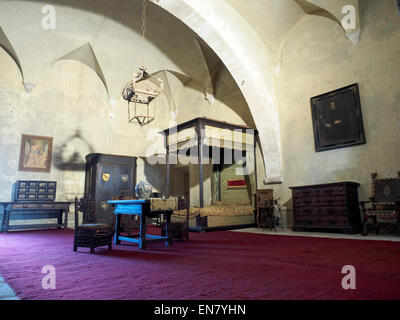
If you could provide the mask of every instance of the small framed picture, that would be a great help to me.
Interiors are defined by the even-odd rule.
[[[311,98],[311,104],[315,145],[315,150],[318,152],[332,149],[352,146],[366,143],[358,84],[352,84],[352,85],[330,92]]]
[[[19,165],[19,171],[40,172],[50,172],[52,156],[53,137],[48,137],[38,136],[22,134],[21,143]]]

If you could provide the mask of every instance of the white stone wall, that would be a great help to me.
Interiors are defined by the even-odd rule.
[[[371,1],[366,2],[361,14],[363,29],[359,44],[355,47],[344,37],[341,28],[330,21],[321,17],[310,16],[303,20],[288,35],[283,52],[283,61],[279,78],[277,95],[279,103],[279,112],[283,162],[284,184],[274,187],[276,195],[281,197],[284,209],[288,209],[288,225],[292,223],[292,207],[290,186],[296,186],[343,181],[354,181],[360,183],[359,196],[360,200],[367,200],[371,194],[371,173],[376,172],[382,177],[396,177],[400,167],[400,19],[395,1]],[[314,152],[314,140],[311,113],[310,98],[348,85],[359,82],[361,103],[367,144],[363,145],[321,152]]]
[[[148,180],[154,187],[154,191],[165,192],[165,166],[147,166],[144,160],[149,145],[157,144],[162,150],[163,138],[158,132],[174,125],[172,110],[178,115],[178,123],[200,116],[204,116],[239,123],[251,122],[252,118],[243,97],[228,72],[223,67],[219,77],[215,104],[211,105],[206,100],[201,82],[209,72],[193,32],[178,20],[157,6],[149,4],[148,40],[143,41],[140,34],[140,1],[124,2],[124,10],[107,2],[86,1],[83,5],[89,10],[82,10],[75,7],[73,2],[69,8],[54,2],[57,15],[57,26],[55,30],[42,30],[41,25],[43,2],[0,1],[0,27],[4,30],[17,53],[22,66],[25,81],[36,85],[29,94],[23,86],[21,74],[15,63],[4,50],[0,49],[0,201],[10,201],[12,185],[16,180],[54,180],[58,182],[57,200],[71,200],[83,194],[84,184],[84,171],[72,169],[76,163],[84,163],[86,154],[94,152],[138,157],[137,181]],[[156,121],[143,128],[128,123],[127,103],[122,99],[121,93],[123,88],[142,63],[142,52],[145,57],[146,67],[152,72],[164,69],[181,73],[193,79],[185,86],[171,75],[171,81],[174,103],[173,105],[163,93],[156,101]],[[53,159],[50,173],[18,172],[21,135],[27,134],[53,137]],[[89,41],[104,74],[109,90],[109,97],[101,80],[93,70],[80,62],[67,60],[54,61]],[[171,193],[183,194],[183,173],[173,170],[171,176]]]

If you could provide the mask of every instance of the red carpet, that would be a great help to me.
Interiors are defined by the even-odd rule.
[[[191,241],[175,242],[172,247],[165,247],[163,242],[149,244],[147,251],[141,251],[134,245],[115,246],[113,250],[97,249],[97,254],[91,255],[86,248],[80,248],[78,253],[72,252],[73,230],[49,230],[0,234],[0,272],[21,299],[108,299],[197,300],[208,299],[212,300],[317,299],[400,299],[400,243],[276,236],[231,232],[227,231],[198,234],[191,233]],[[357,289],[345,291],[341,286],[342,275],[341,270],[344,265],[354,265],[357,272]],[[43,290],[41,284],[43,276],[41,272],[43,265],[53,265],[56,269],[56,290]]]

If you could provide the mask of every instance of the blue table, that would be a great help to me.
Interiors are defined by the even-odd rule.
[[[108,204],[114,205],[114,213],[116,217],[114,243],[119,244],[123,241],[125,241],[138,244],[140,249],[145,250],[147,242],[164,241],[166,246],[172,245],[172,242],[168,235],[168,227],[173,211],[150,211],[150,200],[140,199],[138,200],[122,200],[108,201]],[[135,235],[121,236],[120,219],[120,215],[135,215],[139,216],[140,226],[140,233]],[[159,236],[146,234],[146,218],[150,218],[159,217],[161,214],[164,218],[166,227],[165,236]]]

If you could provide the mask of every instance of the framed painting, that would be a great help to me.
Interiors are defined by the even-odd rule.
[[[315,148],[316,152],[338,148],[347,147],[366,143],[361,107],[358,84],[352,84],[352,85],[330,92],[311,98],[311,106],[314,132]]]
[[[40,172],[50,172],[52,156],[53,137],[48,137],[29,135],[22,134],[21,143],[19,165],[19,171]]]

